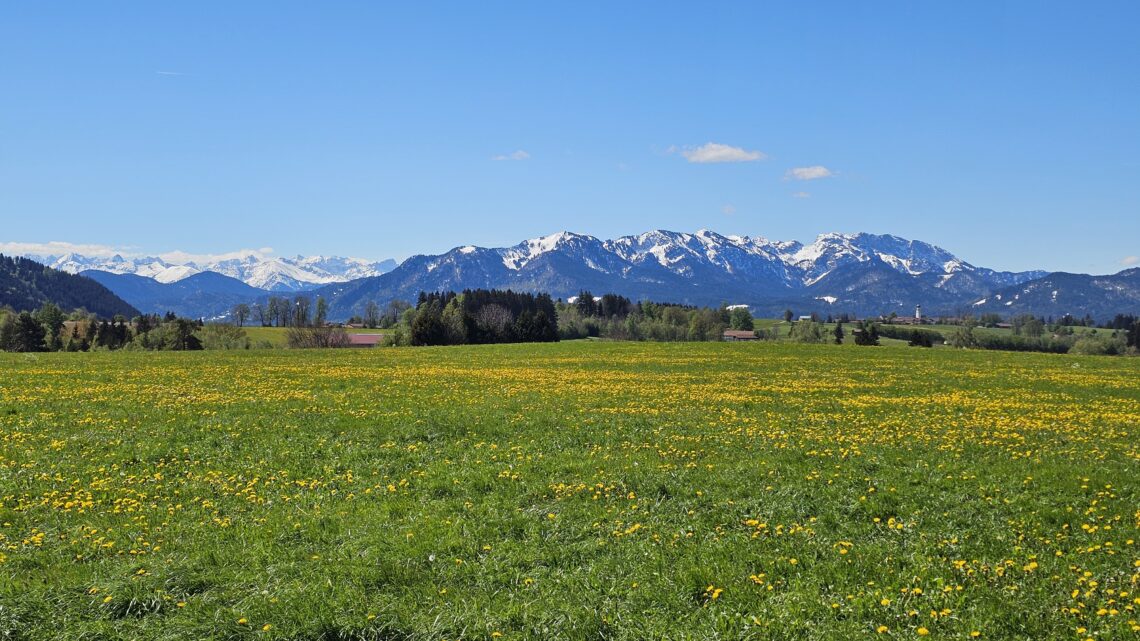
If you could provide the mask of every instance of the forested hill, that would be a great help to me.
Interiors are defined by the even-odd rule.
[[[102,285],[89,278],[56,270],[29,259],[0,255],[0,307],[10,307],[18,311],[30,311],[38,308],[48,301],[65,310],[84,309],[101,317],[110,319],[117,315],[132,317],[138,315],[139,311]]]

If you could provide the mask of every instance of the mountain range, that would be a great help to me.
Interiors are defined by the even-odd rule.
[[[120,315],[131,317],[138,315],[139,311],[107,288],[90,279],[52,269],[30,259],[0,255],[0,307],[10,308],[16,311],[34,311],[46,303],[52,303],[69,312],[81,308],[107,319]]]
[[[771,315],[790,307],[796,310],[866,314],[886,312],[913,313],[914,305],[922,305],[931,313],[954,314],[990,291],[1027,282],[1045,275],[1043,271],[1005,272],[974,266],[935,245],[887,235],[830,233],[821,235],[813,242],[773,241],[760,237],[726,236],[705,229],[691,234],[658,230],[607,240],[563,231],[505,248],[458,247],[440,255],[411,257],[387,274],[326,286],[313,291],[329,300],[331,315],[349,316],[360,312],[369,300],[412,299],[421,291],[483,287],[547,292],[565,299],[583,289],[621,294],[633,298],[695,305],[748,304],[756,314]]]
[[[369,301],[414,300],[421,291],[491,288],[546,292],[564,300],[584,289],[596,294],[615,292],[631,298],[696,305],[747,304],[756,315],[773,316],[791,308],[795,313],[912,314],[917,304],[929,315],[956,315],[994,311],[1002,314],[1027,313],[1050,316],[1091,314],[1098,319],[1140,310],[1140,268],[1109,276],[1093,276],[1040,271],[1006,272],[973,265],[936,245],[890,235],[827,233],[808,243],[743,236],[725,236],[709,230],[686,233],[656,230],[609,240],[564,231],[501,248],[461,246],[439,255],[415,255],[389,270],[393,262],[372,263],[338,258],[261,259],[255,256],[206,264],[176,264],[158,259],[91,259],[73,254],[55,259],[56,266],[89,275],[144,311],[167,311],[203,318],[222,317],[235,303],[263,301],[271,292],[303,292],[329,301],[329,319],[344,319],[362,312]]]
[[[174,282],[162,283],[155,279],[130,273],[118,274],[88,269],[80,274],[108,288],[124,299],[132,301],[144,313],[164,314],[169,311],[181,316],[191,318],[218,319],[229,315],[234,306],[240,303],[253,303],[268,296],[271,292],[251,286],[235,278],[213,272],[200,272]]]
[[[155,256],[137,257],[125,257],[119,254],[108,257],[86,256],[76,253],[69,253],[57,256],[26,255],[57,270],[75,274],[91,270],[116,274],[131,274],[152,279],[160,283],[176,283],[197,274],[211,272],[231,277],[255,288],[277,292],[291,292],[309,290],[326,284],[379,275],[396,268],[397,262],[391,259],[375,262],[360,259],[331,256],[266,257],[257,253],[249,252],[237,256],[218,259],[176,261]]]
[[[1099,321],[1104,321],[1119,313],[1136,313],[1140,308],[1140,268],[1131,268],[1112,275],[1096,276],[1058,272],[1015,286],[1000,289],[971,304],[975,314],[991,312],[1006,316],[1028,313],[1059,316],[1068,313],[1078,317],[1088,314]]]

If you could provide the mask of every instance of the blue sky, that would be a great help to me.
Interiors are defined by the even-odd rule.
[[[1140,255],[1140,5],[1134,2],[808,3],[675,4],[667,3],[302,3],[298,2],[84,3],[8,2],[0,10],[0,242],[65,242],[111,246],[129,251],[215,253],[270,246],[278,254],[336,254],[378,259],[440,252],[461,244],[500,246],[563,229],[607,238],[659,228],[809,240],[826,231],[890,233],[933,242],[976,264],[1005,269],[1043,268],[1102,273],[1118,271]]]

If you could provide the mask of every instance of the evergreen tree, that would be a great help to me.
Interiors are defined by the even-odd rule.
[[[855,330],[854,336],[856,345],[865,346],[875,346],[879,345],[879,335],[876,323],[866,321],[861,321],[857,330]]]
[[[533,335],[535,333],[533,319],[532,315],[529,310],[523,310],[516,318],[514,326],[514,330],[517,340],[525,342],[530,342],[534,340]]]
[[[845,333],[843,327],[843,322],[839,321],[836,326],[833,332],[834,340],[836,345],[842,344],[844,339]]]
[[[933,340],[930,333],[916,329],[913,329],[909,338],[908,345],[914,347],[933,347]]]
[[[411,328],[411,344],[420,346],[444,344],[446,337],[442,320],[442,313],[438,301],[426,302],[426,299],[421,308],[417,306],[417,312]]]
[[[1140,349],[1140,319],[1137,319],[1127,331],[1126,340],[1127,346],[1133,348]]]
[[[6,351],[19,352],[39,352],[46,350],[45,339],[46,332],[43,325],[31,314],[27,312],[22,312],[14,318],[9,313],[0,331],[0,344]]]
[[[179,318],[174,321],[173,344],[170,348],[177,351],[202,350],[203,346],[200,340],[195,336],[194,332],[197,328],[195,323],[186,319]]]
[[[64,326],[65,315],[59,307],[52,303],[48,302],[43,305],[35,314],[35,319],[45,327],[47,349],[57,350],[62,348],[62,339],[61,332]]]
[[[580,314],[584,317],[591,317],[597,315],[597,306],[593,295],[587,290],[581,290],[577,296],[576,305]]]
[[[119,349],[131,341],[131,331],[129,323],[125,317],[118,315],[114,318],[113,325],[113,335],[114,345],[113,349]]]

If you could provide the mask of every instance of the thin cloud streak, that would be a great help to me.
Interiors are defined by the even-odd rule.
[[[747,150],[743,148],[720,143],[709,142],[694,148],[679,148],[673,146],[666,150],[669,154],[679,152],[688,162],[701,164],[720,163],[752,162],[766,159],[767,155],[757,150]]]
[[[50,241],[45,243],[25,242],[8,242],[0,243],[0,254],[45,257],[58,257],[68,254],[77,254],[89,257],[110,258],[116,255],[128,258],[156,257],[168,262],[180,263],[191,262],[205,263],[250,257],[266,258],[271,257],[274,252],[273,247],[264,247],[256,249],[241,249],[229,252],[205,254],[190,253],[179,250],[159,253],[143,253],[132,247],[119,247],[97,244],[79,244],[61,241]]]
[[[492,160],[497,161],[521,161],[530,159],[530,154],[524,150],[517,150],[508,154],[503,154],[492,156]]]
[[[833,177],[835,174],[829,168],[819,165],[814,166],[791,168],[785,175],[785,180],[798,180],[805,181]]]

